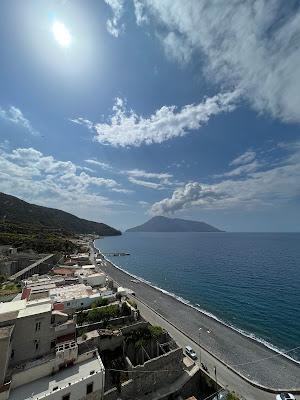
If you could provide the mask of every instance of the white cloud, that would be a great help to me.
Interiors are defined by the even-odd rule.
[[[178,211],[193,207],[201,207],[207,209],[230,209],[234,208],[247,209],[258,207],[273,206],[279,203],[291,201],[300,195],[300,141],[291,146],[285,148],[291,152],[286,159],[280,161],[277,165],[269,165],[265,162],[254,166],[255,160],[251,163],[242,165],[236,169],[227,173],[220,175],[224,179],[219,182],[210,185],[199,182],[190,182],[176,189],[171,196],[153,204],[150,210],[152,214],[171,214]],[[242,168],[242,171],[237,171],[238,168]]]
[[[247,151],[236,158],[232,161],[230,163],[231,166],[236,166],[246,164],[253,161],[255,159],[256,155],[257,154],[253,151],[249,150]]]
[[[110,6],[113,14],[112,18],[107,20],[107,31],[113,36],[117,38],[120,34],[124,28],[122,24],[120,27],[120,20],[123,14],[124,10],[124,1],[122,0],[104,0],[106,4]]]
[[[88,159],[84,161],[89,164],[95,165],[105,170],[109,170],[113,168],[107,163],[101,162],[97,160],[92,159]]]
[[[91,175],[83,171],[81,167],[76,166],[73,162],[56,160],[54,157],[45,155],[39,151],[33,148],[19,148],[9,152],[0,148],[0,191],[8,193],[25,199],[32,202],[61,209],[78,214],[84,217],[96,214],[96,212],[91,212],[91,207],[99,208],[101,214],[105,211],[110,212],[111,207],[123,204],[110,199],[102,194],[103,189],[110,191],[116,191],[124,193],[129,193],[119,185],[115,180]]]
[[[231,177],[238,176],[252,172],[257,170],[263,165],[256,160],[254,160],[254,161],[247,164],[240,165],[237,167],[223,174],[223,176]]]
[[[19,108],[12,106],[11,106],[6,110],[0,107],[0,118],[1,118],[7,121],[15,124],[22,127],[32,134],[33,135],[39,135],[39,133],[35,130],[33,128],[29,120],[25,118],[22,112]]]
[[[169,139],[185,135],[190,131],[198,129],[204,124],[208,122],[210,118],[223,112],[231,112],[235,107],[235,103],[239,94],[237,90],[232,92],[222,93],[206,99],[202,102],[198,104],[190,104],[179,109],[175,106],[163,106],[147,118],[139,115],[134,111],[126,109],[124,101],[120,98],[116,98],[113,108],[113,114],[106,123],[98,123],[92,125],[96,133],[95,140],[103,144],[109,144],[115,146],[139,146],[143,144],[161,143]],[[91,121],[78,118],[76,123],[86,124],[90,130]]]
[[[168,173],[157,173],[149,172],[142,170],[136,169],[132,169],[134,170],[129,170],[125,171],[126,174],[130,176],[142,178],[146,178],[163,180],[167,179],[172,178],[173,175]]]
[[[190,61],[193,51],[193,49],[189,46],[188,46],[186,42],[182,37],[177,34],[173,32],[169,32],[166,36],[162,36],[161,39],[163,43],[166,53],[169,58],[176,58],[179,62],[184,64]]]
[[[137,169],[127,170],[122,173],[127,175],[129,182],[141,186],[149,188],[158,190],[165,189],[166,187],[174,184],[170,179],[174,176],[168,173],[164,173],[148,172],[143,170]],[[147,180],[152,178],[152,181]],[[157,182],[153,182],[153,180],[156,181]],[[139,179],[144,178],[146,179]]]
[[[129,177],[128,180],[132,183],[137,185],[142,186],[153,189],[162,189],[165,187],[160,183],[154,182],[142,180],[141,179],[137,179],[133,177]]]
[[[168,54],[176,58],[181,62],[186,62],[194,56],[200,61],[201,68],[200,75],[204,74],[209,81],[219,84],[222,88],[235,86],[240,89],[244,96],[257,111],[269,113],[275,117],[285,121],[300,122],[300,53],[299,48],[300,22],[300,6],[283,0],[229,1],[222,2],[207,0],[145,0],[143,12],[152,17],[163,27],[164,36],[162,40]]]
[[[119,193],[128,194],[133,193],[134,191],[129,189],[119,188],[113,188],[112,191]]]
[[[88,129],[91,129],[91,131],[93,127],[93,123],[86,119],[82,118],[78,117],[80,118],[69,119],[69,121],[79,125],[84,125],[88,127]]]
[[[139,0],[133,0],[134,7],[135,13],[136,21],[138,25],[142,25],[144,23],[148,22],[148,19],[146,15],[145,16],[144,4]]]

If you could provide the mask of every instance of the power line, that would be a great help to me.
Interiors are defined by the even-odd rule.
[[[286,351],[281,352],[277,354],[267,357],[252,361],[247,362],[245,363],[241,363],[232,365],[232,367],[239,366],[241,366],[251,364],[257,363],[265,360],[281,356],[287,353],[291,352],[300,348],[300,346],[297,346],[297,347],[290,349]]]

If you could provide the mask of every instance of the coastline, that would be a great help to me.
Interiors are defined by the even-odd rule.
[[[183,308],[185,313],[187,313],[187,306],[190,310],[189,314],[198,320],[204,320],[206,325],[213,326],[213,329],[221,331],[220,337],[216,339],[214,343],[209,343],[209,351],[222,361],[228,364],[229,368],[236,368],[237,372],[244,376],[255,384],[266,386],[275,387],[278,379],[279,388],[288,387],[296,389],[295,386],[300,386],[300,382],[298,382],[296,377],[300,375],[300,362],[288,356],[288,352],[282,351],[271,344],[223,321],[214,315],[192,304],[188,301],[162,288],[156,286],[142,278],[128,272],[121,267],[115,264],[109,259],[102,255],[110,266],[121,273],[126,275],[129,279],[128,286],[130,285],[130,278],[136,279],[141,283],[131,288],[133,290],[141,286],[148,287],[157,292],[154,296],[159,298],[166,296],[171,300],[167,302],[171,303],[174,310]],[[247,349],[240,354],[236,353],[236,355],[245,356],[235,364],[214,351],[219,339],[221,338],[221,342],[225,340],[226,336],[232,336],[237,340],[241,341],[245,347]],[[270,380],[270,385],[260,381],[260,376],[264,377],[265,373],[258,374],[254,371],[262,370],[266,371],[266,369],[277,370],[274,376],[278,375],[278,378],[272,379],[270,375],[265,376],[266,380]],[[287,379],[290,383],[286,385],[279,383],[284,381],[285,374],[290,375],[291,379]],[[197,338],[195,336],[195,332],[192,332],[194,336],[190,335],[191,339],[197,342]],[[259,366],[256,365],[256,360],[262,358]],[[97,248],[93,242],[94,247],[101,254],[101,249]],[[251,354],[258,356],[253,361]],[[114,279],[108,271],[104,271],[109,275]],[[294,373],[286,372],[294,369]],[[285,373],[280,375],[280,369]],[[237,350],[241,351],[241,345]],[[222,352],[228,355],[228,351]],[[229,341],[229,348],[235,346],[231,346]],[[203,348],[208,347],[203,344]],[[122,285],[125,282],[121,281]]]
[[[287,358],[287,359],[300,365],[300,360],[297,360],[287,354],[295,349],[290,349],[286,351],[277,347],[273,344],[255,335],[254,333],[248,332],[229,323],[210,312],[201,308],[201,306],[192,304],[190,301],[179,296],[172,292],[170,292],[137,275],[131,273],[126,270],[112,261],[101,253],[101,250],[95,246],[95,243],[93,243],[94,247],[102,256],[106,261],[110,263],[116,268],[133,278],[138,280],[167,295],[173,298],[191,308],[214,320],[228,328],[233,330],[249,339],[253,340],[260,345],[264,346],[277,354]]]

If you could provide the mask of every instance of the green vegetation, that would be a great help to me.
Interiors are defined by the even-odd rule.
[[[140,347],[144,345],[149,341],[153,340],[153,339],[157,340],[164,332],[163,328],[159,326],[151,326],[151,325],[144,328],[141,328],[134,331],[132,331],[127,334],[125,334],[125,341],[129,343],[129,342],[134,343],[135,347]]]
[[[85,323],[105,322],[109,321],[110,319],[118,317],[120,314],[120,310],[118,305],[112,304],[110,305],[104,306],[97,308],[90,309],[89,311],[82,311],[78,313],[77,314],[77,321],[78,325],[81,325]]]
[[[0,286],[0,296],[5,296],[19,293],[22,291],[21,287],[19,283],[2,283]]]
[[[126,301],[128,301],[128,302],[133,308],[137,309],[137,303],[133,300],[130,299]]]
[[[26,202],[16,197],[5,194],[0,192],[0,222],[8,229],[7,225],[14,224],[28,226],[34,229],[38,228],[40,231],[46,228],[58,232],[62,235],[67,232],[72,234],[76,233],[89,234],[93,233],[97,235],[105,236],[116,235],[120,235],[121,232],[105,224],[94,222],[79,218],[73,215],[60,210],[35,205]],[[31,230],[24,231],[23,234],[31,234]],[[13,233],[7,229],[1,232]]]
[[[108,299],[104,298],[101,298],[92,303],[91,308],[95,308],[104,306],[108,305]]]
[[[239,396],[238,398],[233,392],[230,392],[227,397],[227,400],[239,400]]]
[[[149,326],[149,329],[148,327],[151,337],[156,339],[160,337],[163,333],[164,332],[162,327],[158,326]]]
[[[78,246],[58,233],[48,232],[37,232],[37,230],[32,228],[27,230],[26,234],[17,232],[23,228],[15,224],[15,232],[3,232],[3,224],[0,224],[0,245],[10,245],[14,247],[17,247],[19,251],[31,249],[39,253],[52,253],[54,252],[71,253],[78,249]],[[12,224],[10,224],[10,229],[12,229]]]

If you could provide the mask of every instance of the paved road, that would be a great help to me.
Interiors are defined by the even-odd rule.
[[[177,343],[177,344],[183,348],[187,345],[191,345],[198,355],[198,362],[200,362],[200,355],[201,357],[201,361],[205,363],[208,368],[209,375],[215,380],[214,369],[216,366],[218,384],[225,388],[238,394],[242,398],[249,400],[275,400],[275,395],[271,393],[267,393],[247,383],[233,372],[227,368],[204,350],[199,348],[200,347],[193,343],[191,344],[191,340],[172,325],[155,313],[153,312],[136,298],[135,299],[142,316],[152,324],[161,326],[167,330]]]
[[[174,298],[163,293],[142,282],[137,283],[133,283],[129,275],[116,268],[108,261],[102,270],[123,286],[127,287],[135,291],[136,296],[185,333],[197,343],[199,340],[199,329],[200,327],[200,341],[202,346],[252,381],[256,382],[264,386],[268,386],[277,389],[300,388],[300,365],[289,360],[285,357],[279,356],[271,350],[227,327],[217,321],[182,303]],[[231,378],[233,381],[237,379],[236,373],[230,378],[227,372],[224,382],[229,384]],[[252,399],[259,397],[246,397]],[[262,398],[267,398],[266,395]]]

